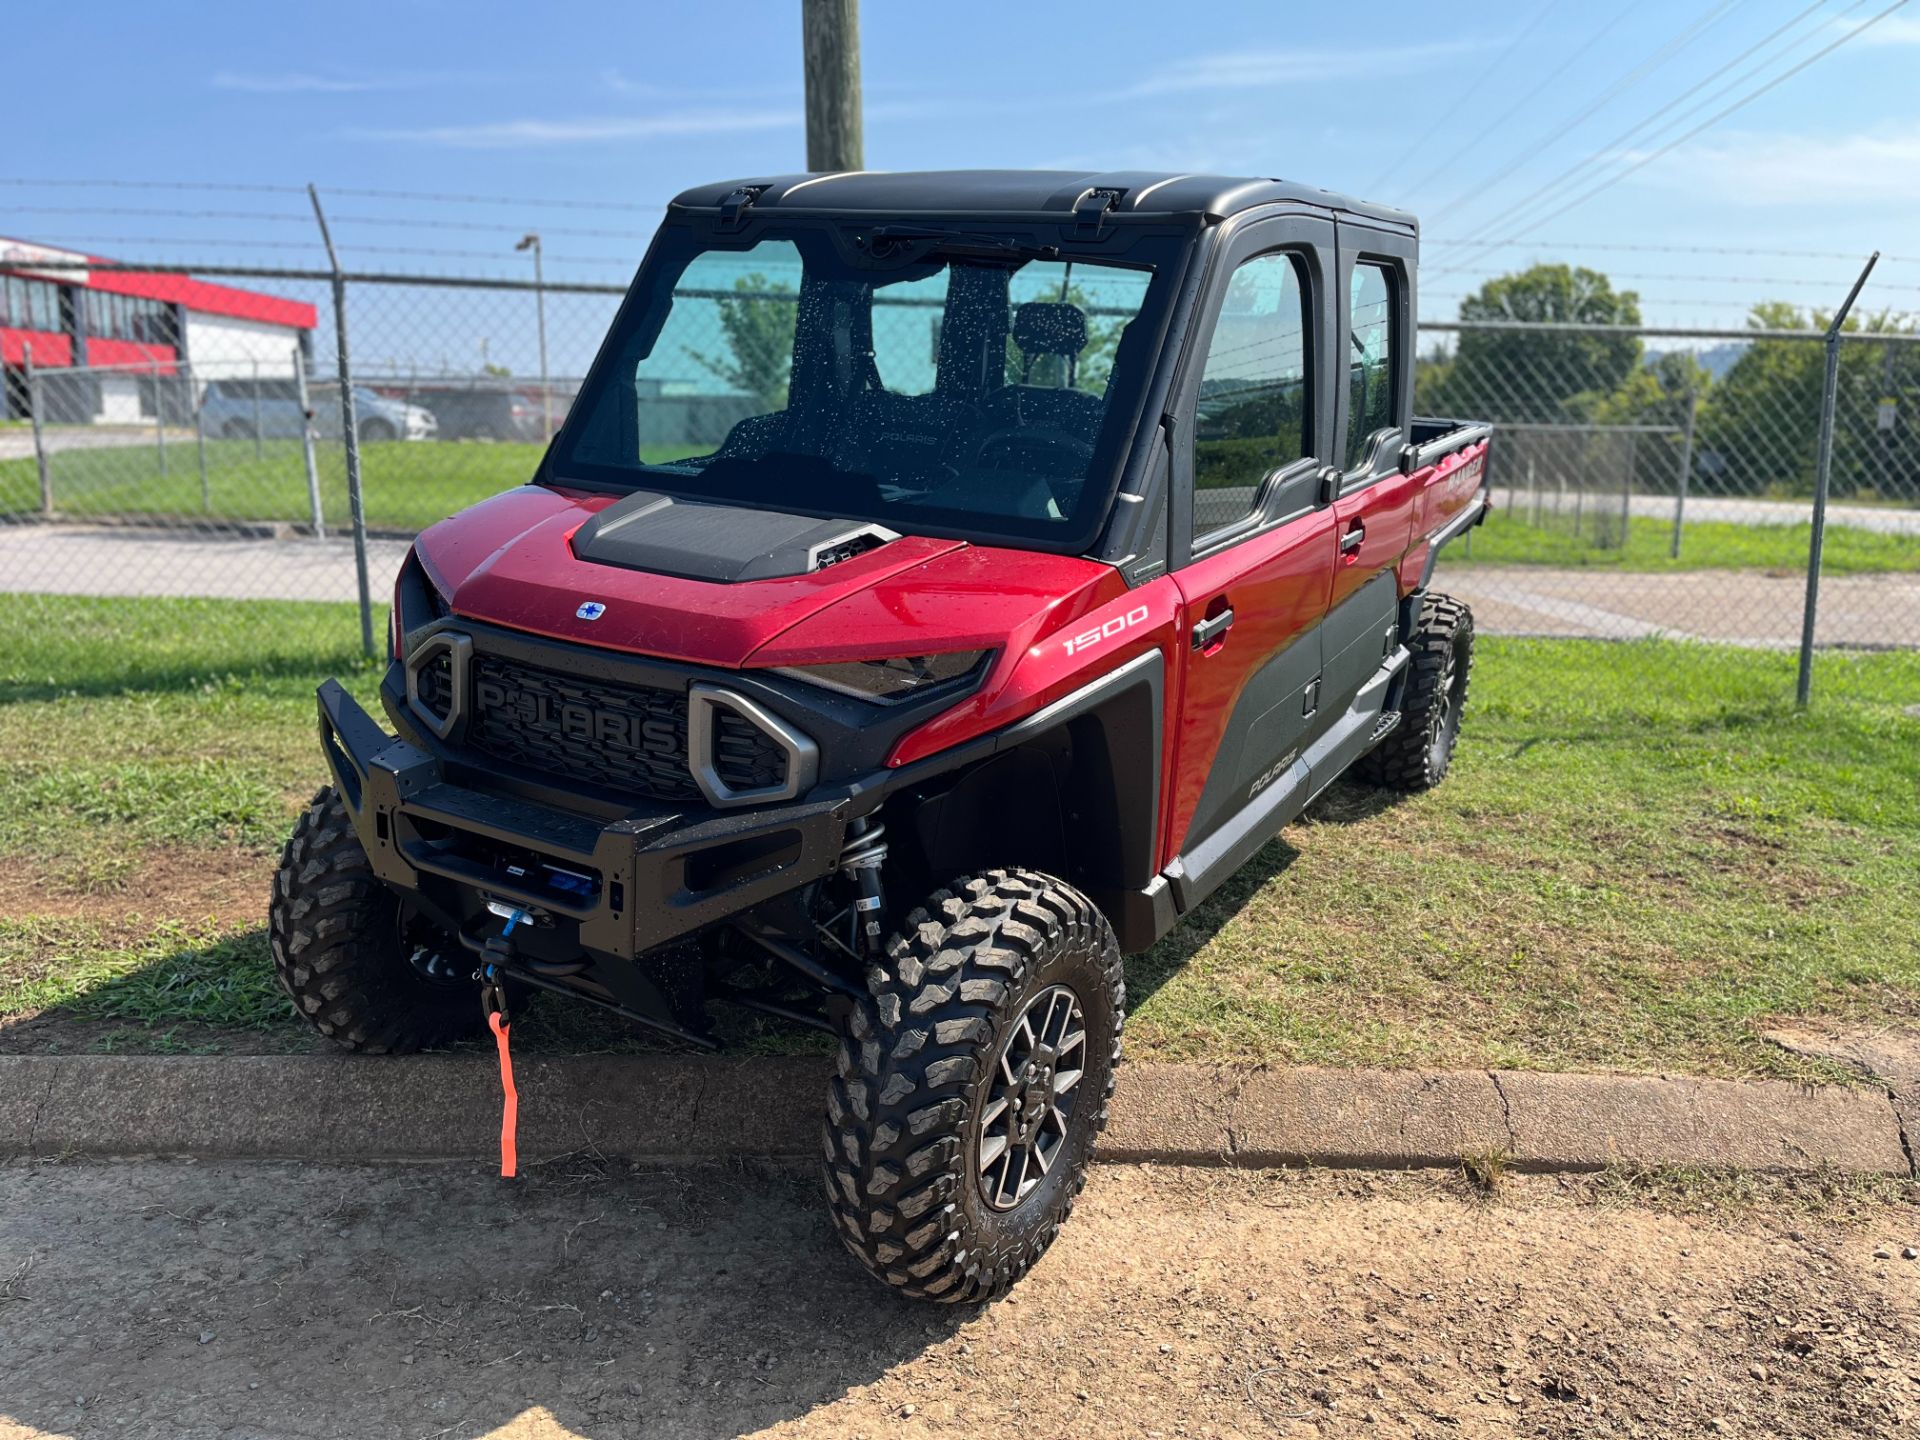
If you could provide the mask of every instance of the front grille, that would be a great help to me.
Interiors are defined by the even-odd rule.
[[[471,658],[464,746],[491,758],[589,785],[676,801],[701,798],[688,764],[688,704],[684,692],[593,681],[479,652]],[[786,780],[788,758],[781,746],[747,719],[725,708],[717,708],[714,762],[723,783],[736,790],[779,786]],[[420,701],[438,715],[447,713],[452,667],[439,655],[421,669],[418,679]]]

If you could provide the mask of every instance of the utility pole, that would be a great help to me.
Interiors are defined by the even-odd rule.
[[[539,363],[543,425],[543,438],[549,442],[552,437],[552,412],[549,380],[547,335],[544,296],[544,281],[541,237],[536,233],[528,233],[515,247],[516,251],[532,250],[535,273]]]
[[[807,170],[819,172],[844,172],[864,169],[859,46],[858,0],[802,0]]]

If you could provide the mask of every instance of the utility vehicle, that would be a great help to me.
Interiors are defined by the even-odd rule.
[[[356,1051],[407,1051],[469,1034],[502,993],[561,992],[692,1047],[715,1047],[717,1001],[817,1026],[840,1037],[825,1099],[824,1174],[833,1220],[849,1249],[883,1280],[914,1296],[961,1302],[999,1295],[1041,1255],[1072,1207],[1109,1107],[1125,1002],[1121,955],[1150,948],[1341,774],[1414,791],[1446,773],[1467,695],[1474,632],[1466,606],[1427,588],[1439,549],[1486,515],[1487,426],[1412,417],[1417,229],[1409,215],[1283,181],[1134,173],[959,172],[785,176],[695,187],[673,202],[572,409],[531,481],[425,530],[397,578],[382,701],[392,735],[332,681],[318,691],[321,742],[332,777],[289,838],[271,906],[272,951],[296,1006],[324,1033]]]

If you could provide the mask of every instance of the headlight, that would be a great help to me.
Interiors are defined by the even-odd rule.
[[[975,673],[992,652],[977,650],[934,655],[838,663],[781,669],[780,673],[871,702],[890,704],[907,700]]]

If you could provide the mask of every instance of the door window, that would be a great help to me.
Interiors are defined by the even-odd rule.
[[[1305,290],[1300,262],[1294,255],[1273,252],[1243,263],[1231,277],[1202,371],[1194,425],[1195,545],[1255,511],[1265,477],[1311,453]]]
[[[1352,471],[1364,461],[1369,436],[1394,424],[1394,296],[1392,275],[1384,265],[1364,262],[1354,265],[1350,285],[1350,309],[1349,398],[1344,468]]]

